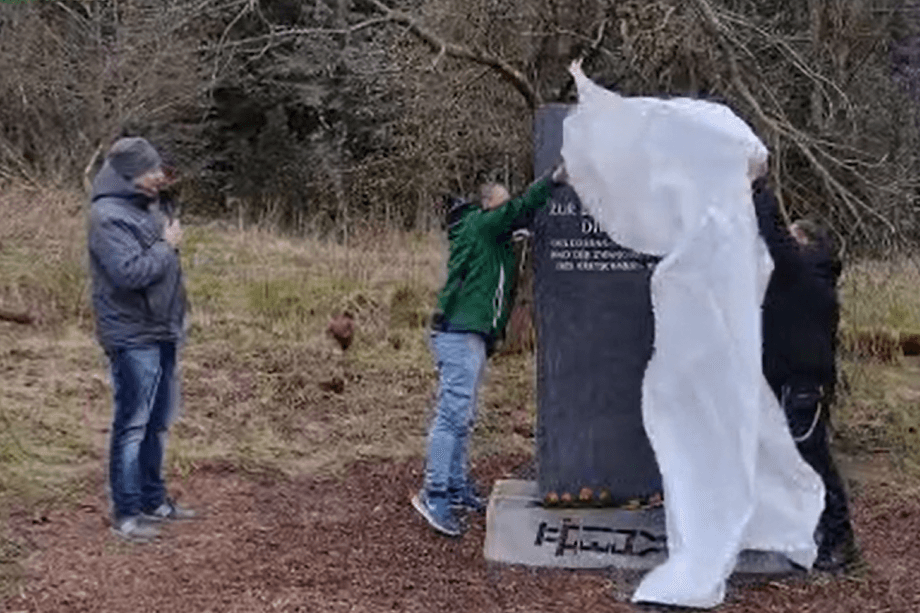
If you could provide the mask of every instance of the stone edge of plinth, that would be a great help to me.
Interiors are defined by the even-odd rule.
[[[510,479],[496,481],[487,509],[484,555],[488,562],[546,567],[595,569],[612,567],[644,571],[655,567],[666,559],[661,543],[664,532],[662,511],[586,508],[565,508],[549,509],[541,506],[536,482]],[[642,555],[621,553],[615,550],[639,551]],[[586,542],[591,548],[582,547]]]
[[[638,510],[585,508],[546,508],[541,506],[537,484],[533,481],[506,479],[495,482],[487,507],[484,555],[489,563],[557,568],[584,569],[618,568],[643,571],[650,570],[664,561],[667,556],[663,543],[664,527],[663,509],[642,509]],[[735,574],[780,575],[803,572],[780,554],[760,551],[742,551],[734,570]],[[585,530],[593,535],[589,545],[597,545],[592,549],[580,549]],[[576,529],[581,530],[573,541],[576,545],[570,546],[568,534]]]

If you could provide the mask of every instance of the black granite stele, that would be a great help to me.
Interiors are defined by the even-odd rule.
[[[658,258],[622,248],[601,232],[592,218],[583,213],[574,189],[564,186],[554,190],[552,203],[539,212],[534,222],[533,264],[537,335],[538,410],[536,441],[538,484],[541,496],[568,492],[575,496],[586,486],[597,496],[603,489],[610,493],[613,504],[661,492],[661,477],[641,419],[641,386],[645,368],[652,352],[654,327],[648,282]],[[562,122],[571,106],[558,104],[541,107],[535,117],[534,171],[538,177],[559,160],[562,141]]]

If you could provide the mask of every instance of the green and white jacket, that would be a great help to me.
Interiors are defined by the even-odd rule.
[[[438,329],[454,332],[471,332],[481,334],[490,346],[502,335],[510,314],[512,292],[515,281],[515,258],[511,240],[511,231],[515,222],[549,202],[552,184],[550,179],[542,179],[532,184],[523,196],[509,201],[495,209],[487,210],[469,205],[449,231],[449,251],[447,280],[438,297],[438,311],[435,318]]]

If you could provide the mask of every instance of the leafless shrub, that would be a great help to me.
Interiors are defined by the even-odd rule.
[[[0,6],[0,106],[0,179],[20,178],[35,183],[44,180],[73,183],[81,179],[85,165],[100,144],[107,144],[127,125],[177,119],[198,106],[197,73],[194,62],[195,42],[188,29],[192,21],[191,2],[167,5],[151,1],[144,2],[83,4],[78,2],[20,3]]]
[[[613,11],[619,24],[610,46],[602,49],[588,66],[627,93],[705,96],[727,103],[753,124],[771,150],[771,172],[788,216],[812,215],[831,224],[844,246],[882,249],[916,238],[915,191],[916,158],[906,144],[917,142],[916,103],[892,76],[890,45],[907,34],[899,24],[910,16],[903,2],[876,0],[850,2],[758,3],[736,0],[679,2],[658,0],[650,2],[620,2]]]
[[[221,215],[249,212],[245,223],[270,220],[285,227],[333,235],[346,244],[363,223],[428,228],[438,224],[434,202],[446,191],[471,193],[482,180],[500,180],[518,192],[531,178],[531,111],[544,102],[574,100],[566,64],[584,54],[589,76],[626,94],[707,96],[727,103],[753,125],[771,149],[771,172],[787,216],[812,215],[830,223],[847,249],[883,251],[920,237],[917,203],[920,4],[912,0],[809,0],[801,3],[743,0],[577,0],[571,1],[459,0],[318,0],[304,4],[269,0],[141,2],[35,3],[0,6],[0,178],[77,180],[96,148],[128,124],[158,136],[187,172],[183,193],[200,212]],[[227,211],[227,198],[246,204]]]

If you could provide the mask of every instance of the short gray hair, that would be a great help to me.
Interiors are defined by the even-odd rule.
[[[494,199],[498,199],[500,204],[510,199],[510,194],[505,186],[499,183],[493,182],[482,185],[480,192],[481,200],[483,205]]]

